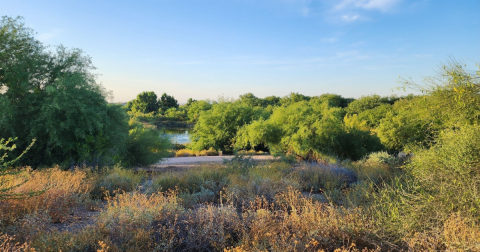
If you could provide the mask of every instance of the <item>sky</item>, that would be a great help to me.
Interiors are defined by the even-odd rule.
[[[258,97],[289,95],[290,91],[312,96],[330,93],[356,98],[366,95],[404,95],[411,92],[398,91],[400,77],[411,78],[420,84],[425,77],[435,75],[438,67],[453,57],[473,71],[480,62],[480,0],[223,0],[93,1],[89,0],[53,1],[0,0],[0,16],[23,16],[26,25],[36,31],[36,38],[48,45],[63,45],[69,48],[79,48],[91,57],[103,86],[114,93],[114,102],[127,102],[143,91],[153,91],[160,97],[163,92],[173,96],[182,104],[189,98],[200,99],[235,98],[250,91]]]

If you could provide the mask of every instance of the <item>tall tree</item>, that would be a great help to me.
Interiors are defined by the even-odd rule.
[[[130,109],[134,112],[146,113],[155,112],[160,108],[159,102],[157,100],[157,95],[152,91],[148,92],[143,92],[139,94],[138,94],[136,99],[131,101],[127,104]]]
[[[68,50],[62,46],[57,46],[55,51],[49,50],[34,38],[34,31],[25,26],[22,18],[1,17],[0,26],[0,91],[0,138],[18,137],[16,155],[20,154],[20,150],[26,149],[33,139],[37,139],[36,143],[22,159],[21,163],[33,166],[42,165],[51,165],[55,163],[76,164],[84,162],[95,164],[108,159],[121,152],[128,132],[125,115],[120,109],[109,106],[106,100],[109,94],[95,81],[94,67],[90,57],[84,55],[80,49],[72,49]]]
[[[174,97],[169,95],[165,93],[163,93],[159,101],[160,106],[164,111],[168,109],[169,108],[178,108],[179,106],[178,102]]]

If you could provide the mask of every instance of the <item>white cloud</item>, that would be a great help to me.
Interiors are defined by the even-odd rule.
[[[357,20],[361,17],[358,15],[342,15],[341,18],[344,21],[348,22],[352,22]]]
[[[373,10],[388,11],[398,3],[402,0],[344,0],[339,3],[339,4],[335,5],[334,9],[337,10],[349,9],[356,8],[368,10]]]

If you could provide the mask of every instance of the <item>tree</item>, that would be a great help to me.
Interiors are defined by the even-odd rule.
[[[17,149],[12,152],[17,156],[31,143],[32,139],[37,139],[37,143],[22,157],[21,163],[33,166],[59,164],[79,164],[85,162],[94,165],[111,160],[122,151],[128,131],[126,124],[125,113],[118,108],[110,107],[106,100],[110,95],[95,81],[94,68],[89,57],[84,55],[80,49],[72,49],[68,50],[62,46],[57,46],[55,51],[47,50],[39,41],[35,40],[33,31],[25,26],[22,18],[1,17],[0,26],[0,87],[3,91],[0,95],[0,138],[18,137]]]
[[[188,108],[187,113],[188,121],[192,123],[193,123],[197,122],[202,112],[209,110],[212,108],[212,104],[209,103],[209,102],[202,100],[198,101],[196,101],[192,102],[190,106]]]
[[[262,144],[268,147],[274,153],[287,153],[294,154],[301,158],[309,160],[323,160],[331,157],[336,158],[348,158],[356,160],[361,158],[369,152],[381,149],[381,145],[378,139],[370,134],[370,132],[359,129],[346,127],[342,120],[345,113],[342,108],[334,107],[330,106],[328,101],[321,101],[318,99],[313,99],[309,101],[300,101],[285,107],[277,107],[268,120],[258,120],[242,127],[237,134],[235,147],[239,149]]]
[[[252,107],[259,106],[263,106],[263,100],[257,97],[251,93],[245,93],[247,94],[240,95],[239,98],[239,102]]]
[[[313,97],[313,99],[318,99],[322,102],[326,101],[331,106],[345,108],[355,99],[351,98],[345,98],[339,95],[333,94],[322,94],[321,96],[317,97]]]
[[[143,92],[139,94],[138,94],[136,99],[129,102],[127,105],[131,111],[135,112],[146,113],[155,112],[160,108],[160,104],[157,100],[157,95],[152,91],[148,92]]]
[[[461,127],[464,125],[474,125],[480,123],[480,72],[474,73],[468,72],[464,66],[455,61],[451,61],[440,69],[437,76],[426,78],[426,85],[419,85],[405,79],[404,88],[412,88],[422,92],[425,95],[399,100],[393,106],[393,110],[387,114],[385,118],[381,120],[377,130],[378,134],[384,145],[391,149],[398,150],[402,150],[408,146],[419,146],[429,147],[435,144],[434,140],[444,130]]]
[[[159,101],[158,102],[163,111],[164,111],[170,108],[178,108],[179,106],[178,102],[174,97],[169,95],[165,93],[163,93]]]
[[[211,109],[200,113],[198,121],[194,127],[191,137],[192,142],[191,147],[194,150],[200,150],[212,148],[226,152],[232,152],[233,150],[235,137],[238,129],[243,126],[261,118],[268,118],[269,114],[262,107],[251,107],[241,103],[221,102],[213,105]]]
[[[283,106],[287,106],[294,103],[301,101],[309,101],[310,99],[310,97],[297,93],[293,93],[293,92],[288,95],[284,97],[280,98],[279,103],[280,104]]]

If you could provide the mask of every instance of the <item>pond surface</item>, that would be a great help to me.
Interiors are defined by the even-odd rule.
[[[189,130],[192,130],[190,129],[168,128],[164,128],[166,129],[161,130],[161,134],[168,137],[172,142],[173,143],[183,144],[190,143],[189,134]]]

